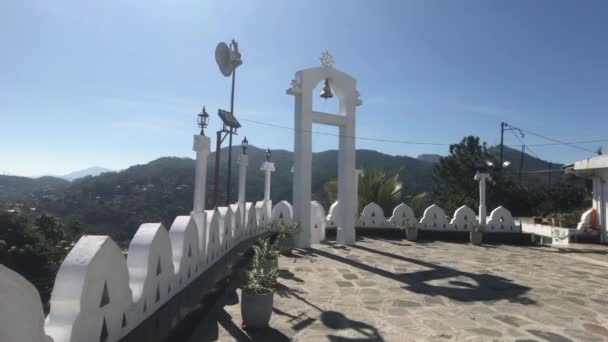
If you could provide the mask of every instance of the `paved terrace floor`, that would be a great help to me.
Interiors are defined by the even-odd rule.
[[[442,242],[417,242],[364,238],[351,247],[323,244],[304,250],[296,250],[293,256],[279,258],[280,287],[275,297],[271,328],[247,334],[239,328],[241,323],[239,299],[240,291],[232,291],[214,315],[214,322],[207,324],[193,336],[192,341],[218,340],[223,341],[517,341],[608,341],[608,249],[602,246],[576,247],[561,251],[553,248],[499,245],[473,246],[469,244]]]

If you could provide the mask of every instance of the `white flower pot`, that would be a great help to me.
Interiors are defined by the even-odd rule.
[[[256,294],[243,291],[241,301],[241,313],[244,324],[246,328],[262,328],[268,326],[272,314],[273,302],[273,293],[261,294]]]

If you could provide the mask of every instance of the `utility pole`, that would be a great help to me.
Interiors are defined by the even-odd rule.
[[[500,172],[502,172],[503,164],[503,159],[504,141],[504,130],[506,125],[505,122],[501,122],[501,130],[500,149],[500,157],[499,168]]]
[[[231,160],[232,140],[233,132],[231,128],[229,135],[228,163],[227,185],[226,204],[227,207],[230,203],[231,179]],[[232,73],[231,99],[230,109],[230,113],[234,116],[234,101],[235,83],[235,79],[236,69],[234,69]]]
[[[522,142],[522,148],[520,158],[519,172],[518,177],[518,182],[520,186],[521,184],[521,179],[524,163],[524,156],[525,150],[525,146]]]

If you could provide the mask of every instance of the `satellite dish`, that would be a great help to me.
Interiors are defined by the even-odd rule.
[[[215,52],[215,58],[219,68],[221,72],[225,77],[229,77],[232,73],[233,67],[231,60],[231,53],[230,49],[226,43],[220,42],[217,46]]]

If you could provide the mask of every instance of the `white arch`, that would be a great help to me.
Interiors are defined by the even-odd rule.
[[[4,341],[9,342],[13,341],[36,342],[52,342],[51,337],[47,336],[44,330],[44,315],[39,293],[33,285],[19,274],[0,264],[0,316],[3,320],[0,324],[0,341]]]
[[[355,108],[362,103],[358,97],[355,79],[348,75],[330,66],[305,69],[297,72],[287,93],[294,96],[296,105],[294,115],[295,126],[294,143],[295,162],[293,180],[293,193],[294,221],[301,224],[302,230],[295,238],[297,247],[310,247],[312,241],[311,206],[312,124],[317,123],[338,126],[340,135],[339,143],[338,166],[338,198],[342,207],[338,221],[337,240],[339,244],[355,244],[355,216],[351,214],[357,211],[357,196],[352,185],[356,183],[355,158]],[[312,104],[313,89],[323,80],[328,80],[340,103],[339,114],[330,114],[313,111]]]
[[[48,335],[52,337],[54,341],[99,341],[103,331],[107,334],[109,341],[115,341],[121,338],[129,330],[122,326],[124,316],[128,325],[131,318],[128,313],[132,303],[131,291],[129,287],[129,276],[125,259],[120,250],[108,236],[90,236],[82,237],[72,249],[63,262],[57,274],[50,302],[50,312],[45,322],[45,329]]]
[[[465,205],[463,205],[454,212],[454,216],[450,223],[452,225],[453,229],[457,230],[470,231],[473,226],[479,222],[476,217],[476,213],[472,209]]]
[[[189,283],[188,279],[192,277],[192,272],[196,271],[198,266],[200,273],[205,269],[201,259],[198,241],[199,242],[198,231],[195,220],[190,216],[177,216],[174,221],[169,232],[171,243],[173,266],[175,276],[174,283],[175,292],[182,289]],[[190,272],[190,277],[187,276]]]
[[[326,227],[330,227],[334,228],[337,226],[337,222],[339,209],[339,202],[335,201],[330,207],[328,211],[328,215],[326,217]]]
[[[406,227],[412,224],[416,224],[418,222],[411,207],[410,207],[404,203],[401,203],[394,209],[391,217],[389,220],[391,224],[395,226],[400,228],[405,226]]]
[[[278,203],[273,207],[272,212],[272,221],[275,222],[281,219],[286,225],[291,225],[293,221],[293,208],[289,202],[283,200]]]
[[[361,214],[359,221],[359,225],[362,227],[371,228],[382,228],[388,226],[388,222],[385,217],[382,209],[377,203],[371,202],[364,207]]]
[[[316,201],[311,201],[311,214],[312,236],[312,243],[314,244],[319,243],[325,239],[325,215],[323,207]]]
[[[447,220],[446,215],[442,208],[434,204],[425,209],[421,221],[417,225],[419,229],[426,230],[434,230],[443,231],[450,230],[450,225]]]
[[[520,232],[520,227],[516,226],[512,216],[510,212],[505,207],[499,206],[490,213],[489,219],[483,232]]]

